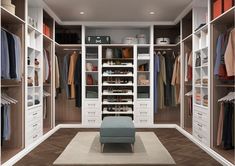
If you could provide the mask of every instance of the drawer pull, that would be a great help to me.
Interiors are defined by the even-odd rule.
[[[38,124],[34,124],[33,127],[36,127],[37,125]]]
[[[202,116],[202,113],[198,113],[198,115]]]
[[[140,106],[148,107],[147,106],[147,104],[140,104]]]
[[[199,134],[198,136],[197,134],[198,138],[202,139],[202,138]]]
[[[37,115],[37,113],[34,113],[33,116]]]
[[[200,127],[202,127],[202,125],[200,124],[196,124]]]
[[[38,135],[34,135],[36,136],[33,136],[33,138],[37,138]]]

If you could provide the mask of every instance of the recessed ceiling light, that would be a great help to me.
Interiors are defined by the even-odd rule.
[[[82,10],[80,13],[80,15],[84,15],[85,14]]]
[[[154,15],[156,13],[152,11],[148,13],[151,15]]]

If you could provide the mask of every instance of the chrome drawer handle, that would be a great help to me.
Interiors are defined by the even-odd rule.
[[[203,138],[199,135],[196,135],[201,139]]]
[[[202,127],[202,125],[198,124],[196,124],[200,127]]]
[[[35,138],[39,135],[36,135],[32,138]]]
[[[33,116],[37,115],[37,113],[34,113]]]

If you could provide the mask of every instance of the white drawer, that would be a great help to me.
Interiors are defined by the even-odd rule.
[[[198,133],[203,133],[201,134],[207,135],[209,131],[208,127],[206,123],[203,123],[198,121],[194,121],[194,125],[193,126],[194,130]]]
[[[85,101],[84,106],[85,109],[98,109],[99,107],[98,101]]]
[[[151,102],[149,101],[137,101],[136,104],[136,108],[145,109],[150,109],[151,107]]]
[[[33,123],[31,122],[39,121],[41,116],[40,113],[35,111],[36,112],[31,112],[27,115],[26,122],[28,124]]]
[[[146,117],[142,117],[138,116],[139,117],[135,117],[134,122],[139,125],[148,125],[150,123],[150,119],[147,115]]]
[[[85,121],[85,123],[88,125],[92,125],[90,126],[95,125],[101,124],[101,118],[99,117],[87,117]]]
[[[194,119],[198,121],[202,121],[207,123],[208,121],[208,116],[206,112],[203,112],[195,110],[194,111],[193,115],[194,113]]]
[[[87,117],[95,117],[101,115],[101,111],[97,109],[86,109],[84,110]]]
[[[143,116],[145,117],[150,115],[150,111],[152,110],[148,109],[145,109],[137,108],[134,113],[138,116],[144,117]]]
[[[209,146],[209,141],[207,135],[200,133],[199,133],[196,131],[193,132],[194,137],[202,143]]]

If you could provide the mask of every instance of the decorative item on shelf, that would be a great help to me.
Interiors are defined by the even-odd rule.
[[[88,36],[86,39],[86,44],[110,44],[111,43],[111,39],[110,36]]]
[[[123,48],[122,50],[122,54],[123,58],[129,59],[127,58],[133,58],[133,53],[132,48]]]
[[[12,14],[15,15],[15,7],[16,9],[15,5],[12,4],[11,0],[2,0],[1,3],[2,7],[4,8]]]
[[[37,28],[38,24],[37,21],[29,16],[28,17],[28,24],[34,27],[35,28]]]
[[[31,100],[28,100],[27,105],[29,107],[34,105],[32,98]]]
[[[38,67],[39,66],[39,62],[37,58],[35,58],[35,66]]]
[[[51,38],[51,31],[49,26],[44,23],[43,24],[43,34],[50,38]]]
[[[208,95],[204,95],[203,98],[203,105],[207,107],[208,105]]]
[[[196,31],[200,29],[202,27],[206,25],[206,23],[203,23],[199,25],[195,30]]]
[[[150,58],[150,54],[146,54],[142,53],[144,54],[138,54],[138,59],[149,59]]]
[[[149,85],[150,83],[150,82],[147,78],[146,74],[139,74],[138,77],[138,85]]]
[[[94,81],[92,75],[88,74],[86,80],[87,85],[94,85]]]
[[[38,78],[39,80],[38,75],[38,71],[35,71],[34,79],[35,81],[35,86],[39,86],[39,81]]]
[[[28,86],[33,86],[33,80],[30,76],[29,78],[28,76],[27,81]]]
[[[148,65],[149,67],[148,63],[144,63],[146,64],[142,64],[138,66],[138,71],[149,71]]]
[[[147,44],[146,35],[144,34],[140,34],[136,35],[137,41],[138,39],[138,44]]]
[[[30,65],[30,57],[28,57],[27,60],[27,65]]]
[[[196,85],[201,85],[201,79],[199,78],[200,79],[196,79],[195,84]]]
[[[89,71],[93,71],[93,64],[91,63],[86,63],[86,70]]]
[[[208,56],[207,56],[203,58],[202,62],[204,66],[208,65]]]
[[[202,78],[202,82],[203,86],[207,86],[208,84],[208,76],[203,76]]]
[[[97,66],[93,66],[92,71],[98,71],[98,67]]]
[[[119,48],[114,48],[114,58],[122,58],[122,50]]]
[[[123,43],[126,44],[138,44],[138,39],[134,37],[126,37],[123,39]]]
[[[106,51],[106,58],[108,59],[112,59],[113,57],[113,50],[109,48],[107,48]]]
[[[200,54],[197,54],[196,57],[196,62],[195,66],[197,67],[201,66],[201,58]]]
[[[159,45],[165,45],[170,44],[170,40],[171,39],[162,37],[160,38],[156,38],[156,44]]]

